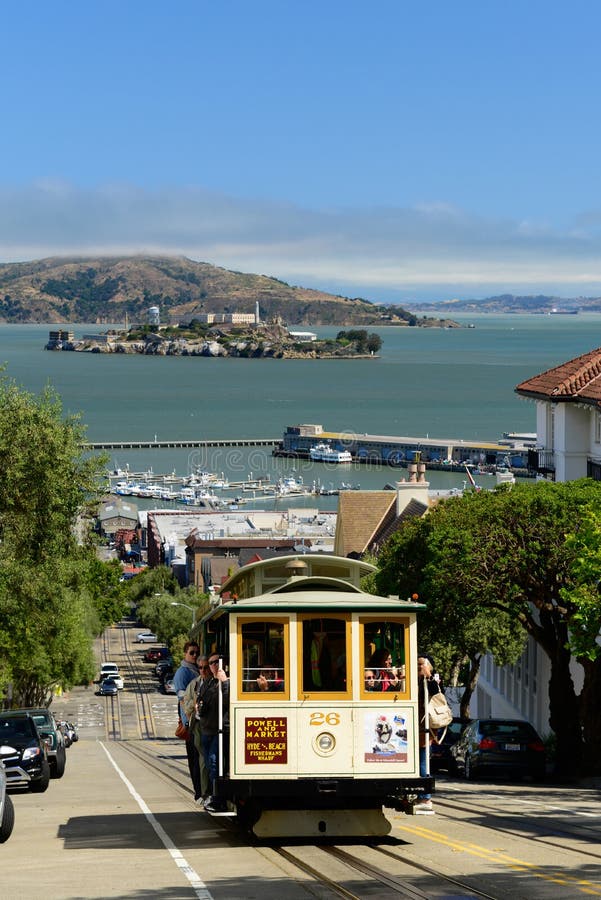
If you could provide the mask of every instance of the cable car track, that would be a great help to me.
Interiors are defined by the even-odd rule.
[[[337,845],[303,843],[302,847],[310,851],[317,850],[329,854],[345,865],[353,872],[360,872],[387,891],[407,900],[432,900],[432,893],[426,893],[416,886],[405,883],[398,876],[394,876],[371,864],[359,860]],[[188,774],[184,769],[164,759],[158,760],[149,749],[131,742],[122,742],[123,749],[154,774],[178,792],[195,809],[191,798]],[[268,849],[312,878],[337,896],[349,900],[362,900],[361,896],[350,891],[317,867],[303,859],[290,849],[259,841],[253,840],[249,843],[260,852]],[[478,890],[469,884],[369,842],[367,846],[400,864],[419,871],[465,892],[466,899],[472,897],[484,900],[502,900],[501,896],[494,896]],[[247,841],[249,836],[237,825],[235,815],[228,818],[220,817],[220,826],[229,831],[234,831]]]
[[[137,722],[142,740],[150,740],[155,739],[157,735],[150,700],[149,692],[141,677],[134,663],[132,656],[132,652],[129,648],[126,629],[121,628],[122,652],[125,656],[132,684],[137,710]]]
[[[128,698],[132,698],[135,705],[135,713],[134,718],[137,735],[143,740],[151,740],[157,737],[148,687],[141,677],[128,644],[127,629],[121,626],[105,629],[102,638],[102,652],[104,660],[110,660],[114,655],[118,657],[120,667],[124,669],[124,680]],[[128,739],[124,729],[122,701],[122,692],[109,697],[110,702],[106,707],[106,734],[108,740],[121,741]],[[115,637],[119,645],[115,653]]]

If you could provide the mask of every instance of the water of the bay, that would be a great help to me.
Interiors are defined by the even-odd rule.
[[[65,413],[80,413],[90,441],[125,440],[212,439],[246,437],[280,438],[288,424],[321,423],[326,430],[406,436],[497,440],[504,431],[535,431],[535,406],[515,395],[514,388],[521,381],[601,345],[601,316],[592,314],[565,316],[481,314],[455,317],[466,327],[453,329],[375,327],[384,342],[378,358],[357,360],[255,360],[48,352],[43,349],[50,329],[47,325],[0,325],[0,361],[15,382],[36,394],[48,383],[61,395]],[[291,461],[272,459],[268,451],[218,448],[212,451],[152,450],[112,454],[110,466],[186,474],[195,465],[238,479],[268,473],[273,477],[291,469]],[[327,465],[295,462],[305,481],[337,486],[341,480],[376,489],[399,478],[399,471],[354,466],[343,470]],[[461,477],[433,472],[428,477],[434,488],[460,485]],[[76,336],[106,329],[102,326],[71,325]],[[314,328],[319,337],[336,334],[338,328]],[[336,498],[319,498],[322,509],[335,506]]]

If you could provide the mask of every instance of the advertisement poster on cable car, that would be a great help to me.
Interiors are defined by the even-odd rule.
[[[406,763],[408,759],[407,725],[405,716],[394,710],[383,710],[366,710],[364,720],[364,761],[369,763],[392,762]]]

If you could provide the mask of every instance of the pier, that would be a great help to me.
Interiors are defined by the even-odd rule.
[[[370,464],[401,467],[410,463],[417,451],[430,469],[439,468],[446,470],[462,469],[465,463],[493,467],[499,464],[516,469],[528,469],[528,450],[531,446],[533,436],[509,435],[496,442],[478,440],[382,435],[346,432],[328,432],[318,425],[288,426],[282,438],[237,438],[194,440],[179,439],[163,440],[113,440],[89,442],[82,445],[83,451],[124,450],[206,449],[217,448],[252,448],[263,447],[272,451],[272,455],[304,459],[310,457],[310,451],[318,442],[349,450],[354,464]]]
[[[182,439],[142,441],[133,440],[121,441],[114,440],[98,442],[87,442],[82,445],[83,451],[118,450],[148,450],[212,448],[225,447],[278,447],[281,443],[281,439],[275,438],[247,438],[241,439],[186,440]]]

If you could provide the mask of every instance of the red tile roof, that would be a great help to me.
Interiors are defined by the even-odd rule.
[[[520,395],[537,399],[544,399],[556,402],[580,401],[594,406],[601,405],[601,348],[598,348],[527,380],[518,385],[514,390]]]

